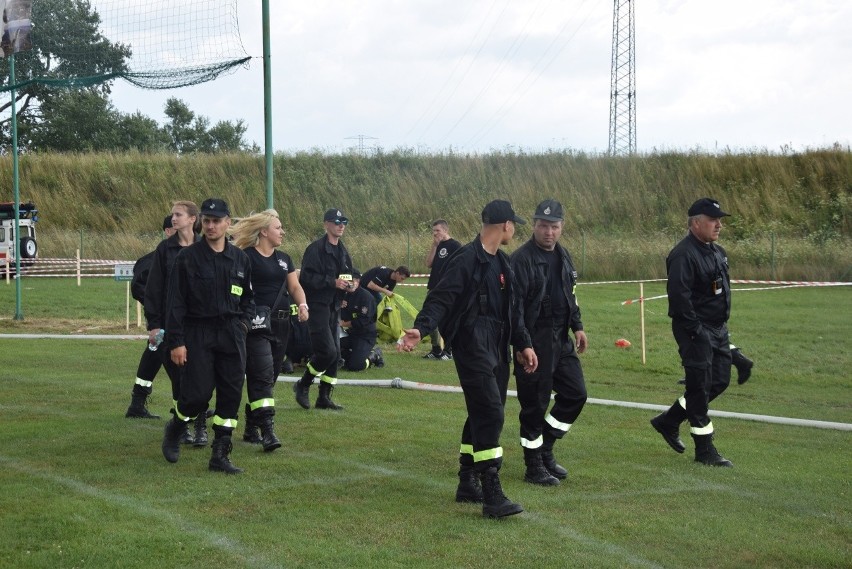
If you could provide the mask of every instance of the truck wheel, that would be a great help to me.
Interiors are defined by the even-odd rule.
[[[19,248],[21,259],[34,259],[37,255],[37,244],[35,240],[31,237],[27,236],[20,239],[20,248]]]

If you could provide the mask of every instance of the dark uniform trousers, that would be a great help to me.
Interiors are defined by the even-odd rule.
[[[275,414],[274,401],[274,387],[282,366],[288,340],[290,327],[289,316],[284,319],[272,319],[272,334],[249,334],[246,339],[246,387],[249,405],[255,417],[271,416]]]
[[[709,402],[725,392],[730,382],[731,354],[727,325],[716,327],[704,324],[703,329],[708,335],[699,334],[695,336],[673,321],[672,326],[673,335],[678,345],[679,352],[685,372],[685,392],[683,397],[673,405],[669,412],[670,417],[679,422],[688,419],[692,434],[702,435],[712,434],[713,430],[711,421],[708,415]]]
[[[152,351],[148,349],[147,341],[138,365],[135,384],[141,387],[145,393],[150,395],[152,391],[152,383],[163,364],[162,355],[159,351]],[[162,352],[169,352],[163,346]]]
[[[565,326],[553,327],[550,320],[540,320],[532,338],[539,362],[537,372],[526,374],[521,366],[515,365],[518,399],[522,409],[519,414],[521,444],[524,448],[537,449],[543,445],[542,435],[546,433],[556,439],[561,439],[568,431],[581,412],[587,400],[587,393],[582,369],[575,345]],[[547,416],[552,390],[556,393],[553,407]]]
[[[481,473],[493,466],[499,469],[502,464],[503,451],[499,441],[504,422],[504,410],[509,378],[509,371],[507,325],[493,318],[478,316],[471,325],[464,325],[455,336],[452,345],[455,364],[466,403],[467,417],[462,430],[460,453],[462,457],[472,455],[474,469]]]
[[[307,368],[316,375],[321,375],[321,380],[332,384],[336,383],[338,363],[340,355],[339,333],[338,332],[340,312],[335,306],[334,301],[330,304],[322,303],[311,303],[308,298],[310,316],[308,323],[313,354]]]
[[[189,319],[185,321],[185,344],[187,351],[187,360],[181,371],[180,397],[176,409],[178,417],[187,420],[205,411],[215,389],[216,393],[215,414],[213,418],[214,426],[232,430],[236,425],[244,381],[246,357],[246,336],[242,325],[236,317],[225,320],[221,319],[199,322]]]
[[[340,339],[342,353],[345,353],[345,368],[352,371],[361,371],[367,367],[369,355],[375,343],[368,337],[353,336],[351,334]]]
[[[178,400],[180,391],[180,368],[171,361],[170,352],[165,343],[161,344],[158,350],[154,351],[149,350],[146,342],[146,347],[140,360],[137,372],[137,379],[136,384],[141,386],[144,391],[149,395],[152,391],[152,383],[161,367],[165,368],[167,374],[171,382],[173,404]]]

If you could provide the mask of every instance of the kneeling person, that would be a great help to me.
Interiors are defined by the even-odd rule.
[[[353,268],[353,287],[349,292],[345,293],[341,303],[341,326],[347,333],[341,337],[341,356],[344,361],[343,368],[352,371],[360,371],[366,369],[371,365],[379,365],[381,354],[375,346],[377,338],[376,321],[377,317],[376,304],[372,294],[360,287],[361,277],[360,272]]]

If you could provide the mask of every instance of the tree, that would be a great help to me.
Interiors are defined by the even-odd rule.
[[[256,144],[248,145],[243,138],[247,128],[242,120],[238,120],[234,123],[227,121],[221,121],[211,128],[209,118],[195,114],[184,101],[176,98],[171,98],[166,101],[165,113],[169,120],[163,128],[170,138],[169,147],[176,152],[181,153],[199,152],[204,153],[249,151],[258,153],[259,149]]]
[[[91,78],[83,82],[90,83],[89,88],[92,92],[109,95],[111,81],[102,79],[127,70],[127,60],[131,55],[131,49],[123,44],[111,42],[99,32],[100,17],[87,0],[38,0],[32,3],[32,19],[34,23],[32,50],[15,54],[17,81],[45,79]],[[49,103],[51,99],[63,96],[60,91],[41,83],[32,82],[15,91],[19,124],[24,125],[37,123],[40,118],[37,106]],[[6,117],[0,123],[4,142],[8,142],[11,117]],[[2,59],[0,63],[0,77],[9,78],[8,60]],[[0,104],[0,112],[7,112],[11,105],[10,101]]]

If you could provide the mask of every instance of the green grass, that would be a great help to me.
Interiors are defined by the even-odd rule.
[[[339,386],[334,399],[347,407],[341,414],[298,409],[287,384],[278,385],[277,431],[285,446],[270,455],[237,441],[231,459],[247,472],[234,478],[207,472],[208,450],[184,449],[177,465],[167,464],[160,452],[163,422],[123,419],[143,342],[0,338],[0,516],[0,567],[165,567],[202,565],[209,567],[613,567],[848,567],[852,550],[852,508],[849,468],[852,433],[717,418],[717,446],[736,465],[734,469],[709,469],[671,451],[648,425],[649,411],[589,405],[556,453],[572,474],[556,489],[524,484],[522,454],[517,444],[517,400],[510,399],[506,409],[504,490],[527,509],[523,515],[497,522],[481,519],[479,507],[453,502],[459,429],[465,413],[461,394]],[[734,385],[713,405],[714,409],[852,423],[849,288],[735,292],[731,328],[735,340],[756,363],[753,378],[743,386]],[[663,299],[646,303],[647,364],[641,365],[638,305],[622,306],[621,301],[638,296],[638,285],[582,285],[578,290],[591,347],[583,359],[590,397],[667,404],[676,397],[680,372]],[[124,284],[90,278],[78,289],[71,280],[30,279],[24,289],[25,321],[13,322],[14,286],[0,288],[1,332],[124,332]],[[386,351],[386,368],[340,377],[409,379],[456,386],[453,363],[422,361],[425,345],[415,355]],[[164,373],[156,381],[150,409],[164,416],[170,402]],[[423,288],[401,288],[401,293],[419,306]],[[624,351],[613,346],[619,336],[630,339],[634,347]],[[662,284],[648,284],[645,296],[662,294]]]

